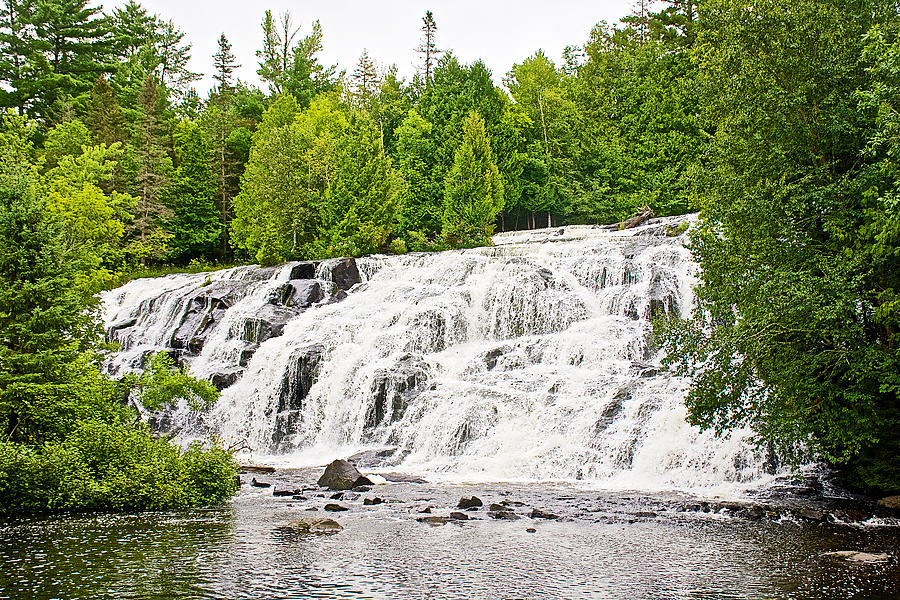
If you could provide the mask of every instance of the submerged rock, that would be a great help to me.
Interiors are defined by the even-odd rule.
[[[531,511],[530,517],[533,519],[539,519],[554,520],[559,519],[559,516],[552,513],[546,512],[536,508]]]
[[[449,519],[454,520],[469,520],[469,516],[465,513],[459,512],[451,512],[449,516]]]
[[[271,487],[271,483],[256,481],[258,480],[254,477],[251,481],[251,486],[261,488],[267,488]]]
[[[882,563],[891,561],[891,555],[884,553],[870,553],[854,551],[836,551],[824,553],[823,557],[833,558],[845,560],[854,563]]]
[[[382,504],[384,501],[383,499],[378,497],[373,497],[375,498],[367,498],[363,500],[363,505],[370,506]]]
[[[324,506],[324,510],[330,512],[341,512],[349,510],[348,508],[338,504],[333,503],[329,503]]]
[[[438,516],[429,516],[425,517],[416,518],[418,522],[426,523],[430,525],[442,525],[446,524],[448,520],[446,517]]]
[[[326,467],[325,471],[318,481],[318,485],[333,490],[350,490],[355,487],[365,485],[372,485],[372,482],[361,474],[352,464],[345,460],[335,460]]]
[[[289,527],[300,533],[319,534],[336,533],[344,528],[338,522],[330,518],[314,517],[300,517],[302,518],[290,522]]]

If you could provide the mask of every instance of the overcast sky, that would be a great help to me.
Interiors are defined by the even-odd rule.
[[[206,75],[197,88],[203,95],[210,86],[211,59],[219,34],[224,32],[233,46],[233,51],[242,67],[237,72],[241,80],[258,83],[256,50],[261,47],[261,22],[266,8],[276,14],[285,9],[290,10],[296,23],[302,26],[300,36],[307,34],[314,19],[320,20],[323,28],[323,51],[320,56],[324,64],[338,64],[340,69],[352,70],[364,48],[380,66],[397,65],[401,76],[410,77],[416,70],[418,57],[413,50],[420,43],[422,18],[426,10],[432,10],[438,26],[437,39],[439,48],[452,50],[465,63],[481,57],[491,70],[498,85],[510,67],[541,48],[557,63],[566,44],[584,44],[593,25],[602,20],[614,22],[629,12],[632,2],[628,0],[568,0],[501,2],[486,0],[387,0],[375,1],[327,0],[321,2],[270,0],[139,0],[148,11],[173,19],[193,45],[191,69]],[[105,6],[125,4],[108,0]]]

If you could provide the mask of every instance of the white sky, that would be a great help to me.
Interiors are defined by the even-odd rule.
[[[502,2],[487,0],[390,0],[376,1],[328,0],[317,2],[298,0],[140,0],[141,4],[150,12],[175,21],[193,45],[191,68],[205,77],[197,86],[202,96],[210,86],[211,59],[219,34],[224,32],[233,46],[233,52],[242,67],[236,71],[241,80],[258,83],[256,50],[261,47],[261,22],[266,9],[271,9],[275,15],[286,9],[290,10],[296,23],[302,26],[298,37],[308,34],[313,19],[321,20],[324,50],[320,55],[321,63],[352,71],[364,48],[380,66],[397,65],[401,76],[409,78],[415,71],[420,57],[413,51],[420,44],[422,19],[426,10],[432,10],[438,26],[437,39],[439,48],[452,50],[466,64],[479,58],[485,61],[498,85],[510,67],[541,48],[558,63],[564,47],[569,44],[581,45],[585,42],[593,25],[602,20],[613,23],[630,11],[632,0],[566,0]],[[124,1],[107,0],[104,6],[123,5]]]

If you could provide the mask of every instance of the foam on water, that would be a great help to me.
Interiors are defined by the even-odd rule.
[[[581,226],[497,235],[494,247],[442,253],[371,257],[357,261],[362,279],[341,302],[321,302],[289,319],[282,335],[264,341],[246,365],[239,380],[225,389],[220,401],[200,420],[178,412],[173,419],[184,437],[212,431],[229,444],[244,444],[256,457],[279,454],[278,463],[317,464],[363,447],[399,447],[408,453],[399,469],[457,481],[524,480],[582,480],[588,485],[635,489],[743,489],[768,482],[765,454],[750,444],[751,431],[738,430],[721,439],[686,424],[684,401],[687,383],[658,369],[660,358],[651,341],[651,314],[690,315],[697,269],[681,238],[664,235],[674,220],[659,220],[653,224],[619,233]],[[242,342],[236,332],[271,299],[271,291],[290,276],[290,265],[280,269],[239,268],[215,273],[133,281],[105,296],[107,326],[133,319],[137,324],[116,334],[125,349],[110,362],[113,373],[137,367],[147,351],[166,348],[185,311],[185,298],[209,281],[239,280],[248,282],[196,357],[184,357],[196,374],[205,377],[237,366]]]

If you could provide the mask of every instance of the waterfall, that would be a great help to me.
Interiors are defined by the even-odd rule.
[[[105,317],[109,338],[122,344],[107,366],[112,374],[140,368],[149,353],[164,350],[224,390],[218,403],[200,416],[175,409],[165,423],[184,437],[212,432],[229,444],[244,444],[257,454],[335,458],[364,447],[396,448],[393,457],[403,470],[467,480],[575,480],[636,489],[707,489],[724,485],[751,486],[767,480],[765,454],[751,443],[751,431],[737,430],[721,438],[686,424],[684,400],[688,383],[660,369],[660,353],[653,347],[651,315],[689,316],[698,268],[674,226],[683,219],[657,219],[633,230],[613,231],[590,225],[498,234],[492,247],[448,252],[295,263],[276,268],[243,267],[210,273],[136,280],[104,295]]]

